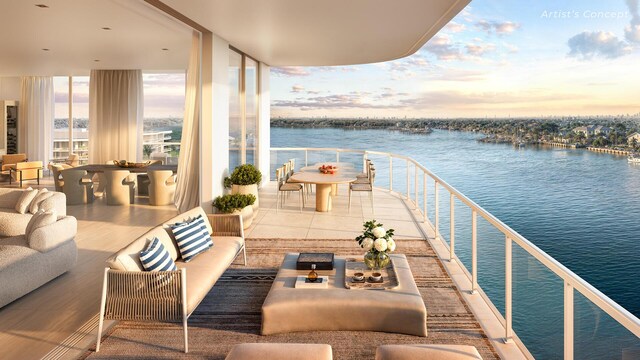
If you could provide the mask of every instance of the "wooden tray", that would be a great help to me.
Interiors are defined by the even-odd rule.
[[[379,290],[392,289],[399,286],[398,279],[392,257],[388,266],[378,272],[382,273],[383,281],[376,283],[370,282],[368,278],[374,271],[367,268],[362,259],[348,258],[345,261],[345,288],[357,290]],[[357,272],[361,272],[365,274],[365,282],[357,282],[353,281],[353,274]]]

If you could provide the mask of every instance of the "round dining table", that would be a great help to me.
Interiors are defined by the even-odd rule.
[[[316,211],[321,212],[326,212],[331,210],[331,203],[332,187],[336,186],[339,184],[348,184],[356,181],[356,175],[352,172],[347,172],[338,170],[335,174],[322,174],[317,169],[314,171],[306,171],[295,173],[289,179],[293,182],[315,184],[316,186]]]

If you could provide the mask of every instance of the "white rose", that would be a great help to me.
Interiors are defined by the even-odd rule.
[[[382,252],[386,250],[387,248],[387,242],[385,239],[381,238],[374,240],[374,245],[376,250]]]
[[[390,252],[391,252],[395,251],[396,247],[396,244],[394,240],[390,238],[387,242],[387,247]]]
[[[377,238],[381,238],[385,236],[386,234],[386,230],[383,228],[381,227],[377,227],[372,230],[373,235]]]
[[[368,238],[367,238],[363,240],[361,246],[367,251],[371,250],[373,248],[374,242],[372,239]]]

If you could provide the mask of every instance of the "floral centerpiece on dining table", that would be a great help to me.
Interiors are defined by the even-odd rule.
[[[390,261],[389,253],[394,252],[396,248],[396,244],[393,239],[394,229],[385,230],[382,224],[374,220],[364,222],[363,227],[363,234],[356,237],[356,240],[360,246],[368,252],[364,256],[364,262],[369,269],[381,269],[387,266]]]

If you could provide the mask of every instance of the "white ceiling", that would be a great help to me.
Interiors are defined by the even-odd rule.
[[[227,40],[234,46],[257,59],[273,66],[294,65],[343,65],[386,61],[410,55],[417,50],[468,4],[469,0],[165,0],[163,2],[185,16]],[[191,41],[191,29],[154,8],[143,0],[0,0],[0,76],[41,75],[87,75],[91,69],[143,69],[149,71],[173,71],[186,69]],[[35,4],[46,4],[49,8],[38,8]],[[113,30],[105,31],[101,27],[108,27]]]
[[[140,0],[0,0],[0,76],[39,75],[87,75],[91,69],[140,69],[161,71],[186,69],[188,62],[188,56],[191,43],[191,29],[166,16]],[[50,8],[40,9],[35,4],[46,4]],[[101,27],[111,27],[111,31],[104,31]],[[43,47],[51,50],[42,51]]]
[[[273,66],[294,65],[343,65],[386,61],[410,55],[416,51],[468,4],[471,0],[216,0],[161,0],[167,5],[227,40],[234,46],[257,59]]]

